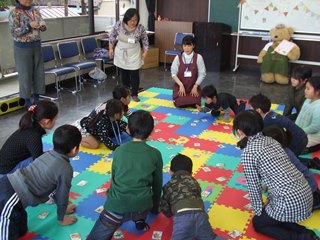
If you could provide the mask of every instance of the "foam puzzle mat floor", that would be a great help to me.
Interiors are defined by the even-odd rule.
[[[140,109],[150,111],[155,121],[154,131],[149,140],[148,144],[160,150],[162,154],[164,166],[163,173],[163,185],[170,179],[169,164],[172,157],[179,153],[187,155],[193,159],[193,174],[200,184],[202,191],[202,195],[206,210],[209,214],[210,222],[216,234],[223,237],[231,239],[254,240],[252,239],[263,240],[271,239],[254,231],[251,221],[253,213],[248,206],[249,202],[246,181],[240,161],[241,150],[235,147],[237,140],[232,133],[232,117],[228,123],[221,118],[213,118],[211,114],[201,113],[191,109],[179,109],[175,108],[171,99],[172,91],[168,89],[151,88],[139,94],[141,102],[130,102],[130,108],[134,111]],[[36,207],[27,207],[29,233],[19,240],[37,239],[42,240],[64,240],[71,239],[71,234],[77,233],[85,240],[99,215],[99,210],[106,200],[106,194],[104,190],[110,186],[112,151],[101,145],[99,149],[92,150],[81,147],[78,155],[70,160],[74,170],[74,176],[70,196],[71,201],[77,205],[76,214],[78,220],[74,225],[66,226],[60,226],[57,222],[55,204],[42,204]],[[150,214],[147,219],[151,229],[144,233],[136,231],[133,222],[127,222],[116,232],[113,239],[144,240],[158,239],[169,240],[171,235],[172,227],[172,220],[161,214],[155,215]],[[300,223],[313,230],[320,236],[320,210],[313,212],[312,218]],[[52,133],[43,137],[44,149],[48,150],[52,148]],[[234,230],[240,231],[241,235],[235,238],[228,235]],[[272,109],[279,112],[283,111],[283,106],[273,104]],[[320,172],[313,171],[320,185]],[[311,157],[320,157],[320,152],[307,155]],[[38,217],[45,211],[49,214],[44,218]],[[86,181],[85,185],[79,187],[81,181]]]

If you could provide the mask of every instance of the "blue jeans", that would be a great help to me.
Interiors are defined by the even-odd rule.
[[[215,234],[209,222],[207,213],[203,211],[186,211],[184,212],[178,213],[174,216],[173,221],[173,231],[171,240],[190,240],[194,239],[201,240],[210,240],[217,239]]]
[[[131,220],[135,222],[141,220],[145,220],[150,210],[146,211],[137,212],[123,213],[117,213],[106,210],[103,210],[87,238],[87,240],[111,240],[114,233],[121,225],[123,223],[127,221]]]

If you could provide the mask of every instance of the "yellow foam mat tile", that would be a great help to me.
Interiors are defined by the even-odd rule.
[[[159,95],[159,93],[146,91],[143,91],[139,93],[139,96],[147,98],[153,98],[158,95]]]
[[[105,174],[111,170],[112,159],[110,158],[103,158],[88,168],[88,170],[101,174]]]
[[[81,146],[80,147],[80,151],[83,152],[95,155],[108,155],[113,152],[104,145],[105,144],[100,144],[99,148],[95,149],[91,149]]]
[[[223,143],[237,145],[235,144],[239,141],[238,140],[233,134],[220,132],[215,131],[205,130],[199,136],[200,139],[210,140],[212,141],[219,142]]]
[[[300,224],[308,228],[313,229],[319,229],[320,217],[320,210],[315,210],[317,211],[313,211],[313,213],[311,217],[311,218],[308,219],[304,221],[299,223]]]
[[[154,99],[149,99],[143,102],[146,104],[151,104],[159,106],[168,107],[175,108],[175,107],[172,100],[167,100],[152,98]]]
[[[183,154],[193,159],[193,171],[194,173],[197,172],[200,167],[205,164],[205,163],[208,159],[211,156],[206,152],[195,149],[189,148],[184,148],[181,154]]]
[[[230,117],[229,121],[224,120],[223,116],[221,116],[215,120],[215,123],[228,125],[233,126],[233,122],[234,118],[232,117]]]
[[[269,109],[274,110],[276,110],[277,109],[279,105],[277,104],[271,104],[271,108]]]
[[[223,206],[225,205],[214,204],[212,208],[211,209],[210,208],[208,213],[210,222],[212,227],[215,228],[219,229],[223,231],[231,231],[235,229],[239,230],[240,232],[244,233],[251,218],[252,214],[246,211],[242,211],[238,209],[234,209],[229,207]],[[219,216],[223,216],[224,217],[219,217]]]
[[[129,105],[129,108],[133,108],[137,107],[140,103],[140,102],[131,101]]]

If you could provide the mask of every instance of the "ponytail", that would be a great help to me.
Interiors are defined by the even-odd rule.
[[[22,130],[28,129],[39,123],[42,119],[48,119],[52,120],[56,117],[58,113],[58,109],[57,105],[53,102],[46,100],[42,100],[37,104],[35,104],[29,107],[27,112],[21,117],[19,124],[19,129]]]

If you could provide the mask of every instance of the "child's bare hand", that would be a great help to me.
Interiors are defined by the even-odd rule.
[[[202,107],[200,105],[196,104],[196,107],[199,112],[203,111],[202,110]]]
[[[66,210],[66,214],[70,214],[74,212],[75,212],[76,206],[75,204],[69,204]]]
[[[183,85],[182,84],[179,88],[178,95],[181,97],[186,96],[186,94],[185,89]]]
[[[64,216],[63,220],[58,222],[60,223],[59,224],[63,226],[65,226],[73,224],[76,222],[77,222],[77,218],[74,216]]]

